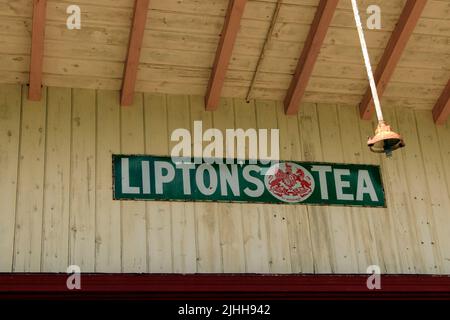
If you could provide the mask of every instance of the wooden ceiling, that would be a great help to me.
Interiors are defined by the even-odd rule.
[[[135,0],[47,0],[42,75],[43,85],[120,90],[125,84],[127,59],[134,14]],[[231,6],[229,0],[150,0],[144,26],[142,46],[137,66],[135,91],[206,95],[214,73],[213,69],[220,47],[221,34]],[[299,64],[300,56],[305,50],[321,0],[283,0],[272,29],[271,22],[278,0],[247,0],[240,23],[224,74],[225,79],[218,96],[246,98],[252,86],[251,97],[259,99],[285,100]],[[448,116],[450,67],[450,0],[428,0],[398,61],[383,91],[382,104],[434,110],[440,122]],[[368,85],[350,0],[339,0],[301,98],[305,102],[360,104],[367,91]],[[33,0],[0,0],[0,82],[17,83],[29,83],[33,19]],[[367,6],[375,4],[381,7],[382,30],[365,30],[373,68],[377,69],[407,2],[416,2],[411,0],[360,0],[358,4],[365,24]],[[81,30],[68,30],[66,26],[66,8],[73,4],[79,5],[82,13]],[[258,73],[254,76],[259,60]]]

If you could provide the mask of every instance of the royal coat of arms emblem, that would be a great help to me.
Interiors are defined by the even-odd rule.
[[[290,162],[285,162],[277,164],[271,168],[271,174],[265,176],[265,183],[266,187],[271,194],[278,199],[288,203],[293,203],[302,202],[311,196],[315,188],[314,179],[310,172],[300,165]]]

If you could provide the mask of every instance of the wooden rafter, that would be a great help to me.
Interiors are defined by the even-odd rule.
[[[392,34],[382,57],[378,65],[374,76],[379,96],[381,98],[393,73],[398,62],[417,23],[426,4],[427,0],[407,0],[398,22]],[[374,109],[374,104],[372,94],[369,87],[368,88],[360,105],[360,112],[361,118],[367,120],[371,119]]]
[[[247,0],[229,0],[229,5],[216,55],[206,94],[205,101],[206,110],[211,111],[217,109],[227,70],[237,35],[240,27],[240,23],[245,7]]]
[[[149,5],[149,0],[136,0],[135,2],[133,22],[130,37],[129,46],[122,87],[121,100],[121,106],[128,106],[132,104],[134,95],[141,49]]]
[[[298,112],[300,102],[304,94],[318,56],[323,42],[337,6],[339,0],[321,0],[319,4],[301,55],[292,81],[288,90],[284,103],[285,109],[285,113],[289,115],[294,114]]]
[[[42,75],[43,65],[44,45],[46,10],[46,0],[33,0],[33,13],[32,32],[30,65],[29,88],[28,96],[29,100],[38,101],[41,99],[42,93]]]
[[[435,123],[439,125],[443,125],[447,120],[450,116],[450,80],[449,80],[445,88],[433,109],[433,116]]]

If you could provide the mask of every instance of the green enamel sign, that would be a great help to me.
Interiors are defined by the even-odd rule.
[[[369,165],[281,161],[276,164],[246,161],[242,163],[227,164],[225,159],[218,164],[216,159],[199,163],[174,162],[170,157],[139,155],[113,155],[113,199],[118,200],[148,200],[237,202],[322,205],[360,206],[367,207],[386,207],[385,196],[379,166]]]

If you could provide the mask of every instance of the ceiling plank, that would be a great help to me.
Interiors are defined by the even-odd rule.
[[[130,37],[128,52],[122,86],[121,99],[121,106],[130,106],[133,102],[138,69],[143,38],[149,5],[149,0],[136,0],[135,2],[133,22]]]
[[[445,88],[433,109],[433,117],[436,124],[441,125],[445,124],[445,123],[450,116],[450,80],[449,80]]]
[[[338,0],[321,0],[319,4],[303,49],[298,62],[295,73],[284,101],[285,113],[289,115],[297,114],[301,100],[305,92],[315,64],[332,19],[338,3]]]
[[[240,22],[244,11],[247,0],[229,0],[229,4],[227,13],[219,44],[217,50],[206,94],[205,101],[206,110],[211,111],[216,110],[219,104],[222,89],[235,42],[240,26]]]
[[[374,76],[379,96],[381,98],[383,94],[399,60],[417,23],[426,4],[427,0],[407,0],[398,22],[392,34],[381,59],[378,65]],[[360,105],[360,115],[363,120],[371,120],[374,110],[374,102],[370,88],[368,88]]]
[[[42,94],[42,74],[43,66],[44,44],[45,31],[46,9],[46,0],[33,0],[33,16],[32,27],[30,68],[29,81],[29,86],[28,99],[34,101],[40,101]]]

